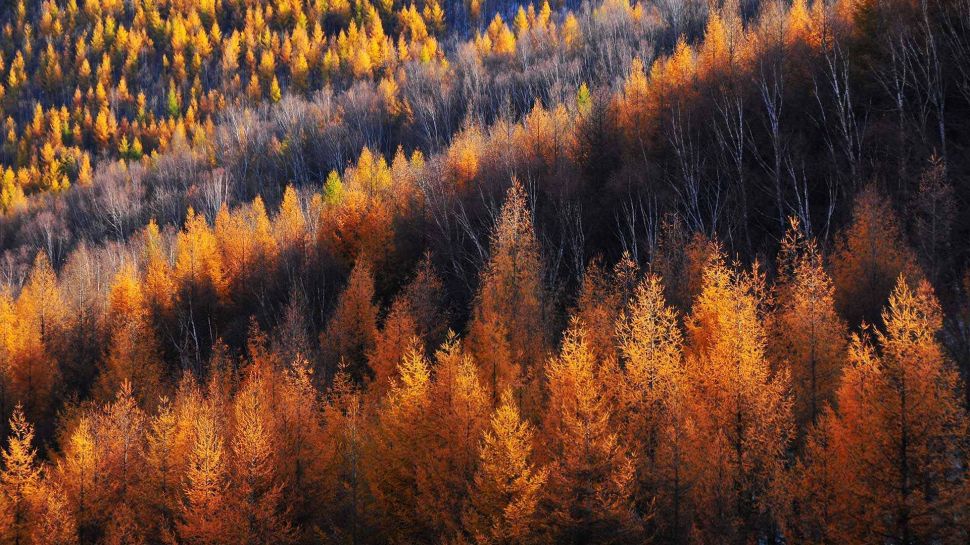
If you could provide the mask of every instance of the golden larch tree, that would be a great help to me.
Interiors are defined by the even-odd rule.
[[[970,449],[967,411],[961,401],[959,379],[939,340],[943,315],[930,285],[922,280],[915,289],[900,275],[882,318],[883,328],[854,337],[847,369],[837,396],[837,412],[826,418],[810,435],[811,455],[801,467],[804,491],[828,490],[828,505],[807,494],[798,505],[809,513],[821,542],[834,539],[848,543],[896,542],[901,543],[958,543],[966,541],[965,515],[970,505],[966,471]]]
[[[272,221],[272,231],[281,256],[281,266],[286,272],[291,272],[301,260],[305,258],[308,240],[307,221],[302,208],[299,195],[293,186],[287,186],[278,212]]]
[[[835,288],[824,267],[821,254],[814,240],[805,238],[797,221],[793,219],[779,252],[778,281],[775,286],[776,311],[770,322],[769,348],[770,356],[777,369],[786,368],[790,374],[794,405],[793,410],[799,435],[802,436],[809,425],[816,423],[825,406],[833,401],[847,352],[848,331],[846,325],[835,309]]]
[[[705,269],[703,288],[688,319],[687,370],[689,385],[689,414],[693,424],[692,442],[707,446],[703,449],[691,449],[690,470],[695,481],[691,491],[692,507],[695,511],[694,528],[700,535],[723,542],[744,543],[769,531],[774,494],[783,469],[792,429],[791,405],[787,373],[772,373],[766,354],[766,332],[764,328],[760,284],[757,271],[745,272],[728,267],[718,251]]]
[[[375,294],[374,281],[370,264],[364,259],[359,259],[351,272],[346,286],[338,299],[336,309],[320,339],[325,374],[329,376],[334,374],[341,363],[346,364],[346,370],[359,385],[367,379],[373,378],[373,372],[367,364],[367,354],[374,349],[377,332],[377,307],[374,301]]]
[[[676,308],[685,313],[690,310],[691,306],[703,287],[703,278],[704,270],[712,256],[716,254],[716,245],[701,233],[690,234],[679,216],[669,215],[663,218],[656,250],[651,263],[651,271],[665,280],[663,284],[667,301]]]
[[[174,291],[171,266],[164,250],[161,234],[157,224],[153,218],[145,228],[142,234],[143,240],[143,257],[145,265],[144,291],[145,303],[151,310],[156,320],[167,317],[171,310]]]
[[[850,514],[842,511],[846,506],[839,499],[839,489],[846,478],[846,467],[841,463],[832,434],[838,418],[830,405],[824,408],[816,424],[810,427],[800,453],[793,466],[786,474],[784,481],[788,502],[780,513],[785,535],[797,543],[827,544],[842,543],[844,538],[836,523]]]
[[[420,496],[419,513],[432,524],[432,534],[440,536],[457,536],[461,529],[461,518],[470,485],[473,479],[478,459],[478,449],[483,431],[487,424],[491,400],[480,382],[478,368],[456,339],[451,338],[435,354],[434,380],[431,390],[431,401],[427,418],[428,432],[426,457],[419,463],[417,481]]]
[[[179,351],[184,364],[193,366],[201,373],[204,355],[213,341],[208,324],[227,294],[225,269],[217,238],[204,215],[200,214],[189,208],[184,227],[176,236],[176,254],[174,272],[175,306],[180,336],[185,340]]]
[[[617,356],[616,332],[614,327],[627,303],[632,296],[638,280],[639,269],[628,254],[624,253],[611,272],[607,274],[597,258],[589,265],[584,273],[580,292],[573,315],[587,325],[588,341],[598,361],[616,360]]]
[[[301,528],[301,521],[312,520],[321,502],[326,501],[321,492],[324,488],[323,484],[330,476],[327,471],[327,465],[332,461],[324,459],[324,447],[329,429],[325,427],[324,415],[310,364],[304,357],[298,355],[293,359],[284,361],[282,368],[273,373],[271,383],[265,385],[266,395],[271,401],[276,440],[279,446],[274,449],[277,462],[277,481],[283,484],[281,504],[296,538]]]
[[[261,198],[257,196],[251,203],[231,212],[224,206],[217,215],[213,231],[221,253],[227,290],[237,299],[253,298],[257,300],[264,296],[270,276],[277,262],[278,247],[272,231],[272,226]]]
[[[223,436],[219,431],[220,425],[216,409],[206,403],[196,416],[194,427],[194,443],[190,457],[190,462],[183,485],[184,498],[177,527],[179,535],[184,542],[195,545],[209,545],[238,543],[239,524],[238,513],[232,510],[229,500],[228,468]]]
[[[478,467],[468,494],[468,506],[462,521],[465,531],[471,541],[480,545],[526,545],[540,542],[542,520],[539,504],[548,475],[547,471],[536,464],[533,452],[536,432],[531,424],[522,419],[512,392],[506,389],[501,398],[501,403],[495,410],[480,446]]]
[[[339,371],[328,391],[323,411],[323,424],[326,432],[320,443],[322,469],[320,474],[318,494],[323,498],[322,509],[317,506],[316,511],[320,526],[339,543],[358,543],[369,522],[365,508],[365,499],[369,488],[365,480],[364,448],[368,437],[368,421],[370,407],[364,403],[363,395],[346,372]]]
[[[112,506],[108,513],[97,513],[93,520],[102,530],[106,543],[126,543],[143,541],[147,536],[143,514],[138,503],[140,484],[146,473],[145,468],[144,447],[146,415],[137,402],[131,383],[126,381],[120,385],[113,400],[94,413],[94,427],[95,447],[99,453],[97,457],[99,479],[96,484],[101,505]]]
[[[850,325],[855,325],[864,320],[869,323],[878,323],[880,312],[901,272],[914,281],[921,277],[915,254],[906,244],[900,224],[890,202],[873,185],[865,187],[856,197],[853,206],[851,225],[838,237],[835,252],[832,258],[832,270],[837,308]]]
[[[651,274],[638,285],[629,303],[624,309],[615,326],[621,356],[622,370],[618,400],[618,423],[622,441],[636,456],[637,466],[636,506],[643,516],[653,515],[649,524],[655,527],[666,537],[674,541],[681,538],[684,498],[687,486],[685,454],[687,447],[685,413],[686,373],[682,351],[683,339],[677,312],[665,302],[661,280]]]
[[[74,545],[78,544],[77,524],[70,509],[65,496],[57,481],[47,481],[42,484],[39,493],[35,496],[34,505],[38,513],[36,522],[31,529],[32,538],[34,543],[42,543],[50,545]]]
[[[610,425],[615,410],[601,377],[581,324],[574,320],[564,338],[560,355],[549,362],[546,371],[548,402],[543,422],[546,457],[549,462],[549,480],[544,492],[544,502],[549,508],[544,519],[553,540],[557,542],[582,543],[611,543],[631,539],[639,533],[640,527],[634,508],[635,462]]]
[[[100,453],[94,435],[92,417],[84,414],[76,423],[66,438],[63,455],[57,459],[55,464],[56,478],[67,501],[72,518],[76,521],[79,540],[88,539],[93,525],[92,520],[99,511],[103,511],[105,507],[100,501],[100,497],[97,491],[100,467]]]
[[[380,518],[379,525],[384,540],[405,542],[428,541],[432,540],[432,523],[421,511],[421,496],[418,483],[420,463],[426,460],[430,448],[427,416],[432,402],[431,395],[432,386],[430,365],[416,344],[412,344],[408,349],[398,371],[399,380],[395,381],[379,412],[377,424],[372,431],[372,446],[364,462],[369,490]]]
[[[41,467],[36,458],[36,452],[33,445],[34,435],[34,428],[25,418],[22,408],[18,403],[8,423],[11,431],[7,447],[1,452],[3,464],[0,474],[0,536],[4,543],[11,543],[15,545],[26,545],[32,542],[32,529],[39,522],[34,504],[41,485]]]
[[[46,255],[40,251],[36,257],[28,280],[17,299],[15,307],[17,329],[14,356],[8,363],[12,390],[16,399],[23,404],[24,412],[31,418],[47,417],[51,393],[59,381],[60,373],[56,361],[49,353],[49,345],[56,333],[62,326],[65,320],[64,309],[57,277]]]
[[[108,352],[99,376],[96,390],[101,399],[111,399],[125,381],[130,383],[140,403],[145,407],[156,403],[162,378],[162,365],[159,344],[150,320],[150,311],[146,303],[140,278],[132,264],[125,264],[116,274],[112,284],[108,302],[110,339]]]
[[[288,519],[289,515],[283,504],[283,489],[285,484],[278,473],[279,463],[277,457],[280,445],[271,421],[274,408],[270,406],[271,400],[265,398],[264,373],[271,371],[255,362],[250,369],[250,374],[239,392],[235,396],[233,410],[235,426],[231,444],[232,460],[231,507],[239,518],[240,525],[238,529],[242,542],[253,544],[287,543],[293,539],[293,531]]]
[[[410,312],[415,322],[416,334],[423,342],[428,351],[432,351],[443,343],[448,335],[450,314],[447,304],[444,284],[431,260],[430,254],[425,254],[416,269],[414,275],[405,287],[402,296],[407,300]]]
[[[175,403],[164,397],[157,406],[155,414],[146,422],[145,459],[145,473],[137,490],[139,507],[146,521],[146,531],[147,535],[175,536],[175,522],[179,513],[183,474],[188,469],[187,442],[190,422],[180,420]],[[188,390],[183,386],[177,395],[183,408],[188,401]]]
[[[145,474],[143,441],[146,417],[136,401],[129,383],[123,383],[112,401],[102,405],[88,406],[72,416],[62,439],[63,451],[55,458],[54,479],[64,496],[72,517],[76,521],[78,538],[81,543],[93,541],[96,536],[103,536],[107,543],[138,541],[146,537],[138,502],[140,483]]]
[[[469,348],[476,361],[482,362],[483,381],[496,404],[501,392],[508,387],[520,387],[532,379],[541,364],[546,351],[545,313],[542,278],[542,260],[530,213],[526,205],[526,193],[516,180],[509,190],[492,233],[490,246],[491,256],[481,276],[481,283],[475,302],[468,334]]]
[[[182,284],[182,289],[190,289],[194,291],[212,290],[218,295],[225,294],[226,282],[224,265],[217,238],[204,215],[197,213],[190,207],[185,222],[184,229],[177,234],[176,247],[175,275]]]
[[[373,375],[372,380],[367,390],[379,399],[388,391],[406,349],[417,339],[417,328],[409,299],[402,294],[395,298],[380,330],[376,335],[373,348],[368,354],[368,363]]]

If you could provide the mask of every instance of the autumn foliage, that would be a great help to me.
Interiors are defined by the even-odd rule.
[[[471,543],[638,542],[652,535],[673,542],[748,542],[776,534],[810,542],[930,539],[959,543],[966,498],[967,419],[957,375],[938,338],[943,314],[927,281],[912,285],[900,274],[879,324],[851,335],[836,309],[833,286],[816,243],[793,222],[779,254],[778,278],[771,287],[760,269],[731,265],[716,242],[702,265],[701,288],[684,316],[666,301],[663,277],[641,272],[627,255],[609,273],[591,265],[568,326],[555,346],[545,344],[542,261],[523,188],[513,183],[496,221],[467,336],[435,334],[432,304],[441,285],[427,260],[384,313],[379,308],[371,270],[364,257],[354,266],[319,340],[319,350],[301,342],[306,354],[276,348],[254,322],[245,351],[237,356],[216,342],[201,377],[188,372],[177,380],[165,373],[156,315],[168,307],[154,305],[142,293],[143,275],[171,275],[185,287],[173,305],[199,305],[193,286],[204,285],[216,306],[235,288],[216,286],[224,244],[202,217],[190,215],[176,242],[175,266],[142,273],[132,264],[122,264],[107,293],[113,327],[106,331],[108,350],[91,401],[71,407],[61,424],[60,448],[39,458],[35,432],[20,404],[14,410],[2,466],[3,525],[12,542],[151,540],[160,535],[186,543],[298,543],[328,537],[342,541],[434,542],[441,538]],[[5,310],[10,320],[32,319],[45,332],[65,319],[31,286]],[[30,286],[57,285],[47,264],[39,258]],[[24,389],[21,398],[39,411],[40,392]],[[37,361],[47,358],[39,339]]]
[[[970,541],[970,341],[966,132],[970,107],[970,5],[967,1],[646,2],[631,0],[539,3],[354,0],[10,0],[0,13],[0,544],[360,545],[749,544],[956,545]]]

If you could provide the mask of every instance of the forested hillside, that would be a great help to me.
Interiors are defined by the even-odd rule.
[[[966,544],[970,538],[970,11],[969,0],[625,0],[528,4],[475,0],[9,0],[0,4],[0,441],[0,544],[598,544],[671,543]]]

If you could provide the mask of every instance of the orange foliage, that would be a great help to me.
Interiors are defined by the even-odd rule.
[[[900,273],[917,280],[921,275],[914,253],[903,241],[903,234],[896,215],[888,201],[871,185],[858,194],[853,205],[852,224],[839,236],[832,260],[832,275],[836,290],[835,294],[837,307],[850,324],[857,324],[864,320],[869,323],[877,323],[881,308],[887,299]]]
[[[3,469],[0,473],[0,522],[0,533],[6,541],[14,543],[28,543],[35,527],[38,523],[36,510],[33,503],[41,485],[41,470],[37,462],[33,444],[34,436],[33,427],[27,422],[20,405],[17,405],[10,419],[11,436],[7,448],[2,451]]]
[[[16,402],[23,404],[24,411],[31,419],[46,416],[51,401],[50,397],[59,380],[60,373],[56,361],[50,356],[47,344],[55,331],[62,326],[66,317],[56,276],[45,254],[37,253],[28,281],[14,304],[5,293],[0,293],[0,354],[4,354],[3,371],[11,394]]]
[[[704,284],[688,321],[687,368],[690,387],[690,413],[694,422],[693,441],[708,446],[704,452],[692,451],[689,465],[696,481],[691,489],[691,497],[698,516],[695,523],[699,532],[712,536],[725,534],[741,541],[754,529],[747,524],[752,514],[772,511],[792,426],[787,373],[772,374],[766,354],[766,332],[763,325],[757,271],[746,273],[728,268],[719,252],[713,256],[704,271]]]
[[[822,257],[814,240],[806,240],[796,219],[791,226],[784,240],[779,255],[779,281],[776,285],[776,297],[777,308],[773,319],[769,342],[776,369],[787,369],[792,381],[795,420],[801,435],[811,425],[816,423],[826,406],[832,402],[846,356],[848,334],[846,325],[836,312],[832,280],[823,268]]]
[[[582,324],[574,320],[565,336],[560,355],[550,361],[546,370],[549,400],[544,423],[544,448],[549,464],[549,482],[543,494],[554,507],[546,520],[556,542],[568,542],[578,540],[593,526],[602,528],[604,540],[637,531],[632,502],[635,471],[635,463],[629,452],[618,439],[610,424],[616,408],[607,395],[603,376],[586,341]]]
[[[325,365],[324,371],[333,375],[339,366],[345,366],[346,371],[357,383],[361,383],[367,378],[373,378],[374,371],[368,367],[366,356],[373,349],[377,335],[377,309],[374,303],[374,283],[370,265],[362,258],[355,265],[349,277],[348,282],[337,303],[336,309],[320,339],[324,351]]]
[[[532,377],[545,354],[544,308],[542,280],[542,264],[530,214],[526,206],[524,189],[515,181],[507,194],[491,236],[491,254],[489,262],[482,273],[481,282],[469,328],[469,348],[477,361],[485,362],[483,381],[496,403],[501,391],[509,387],[520,387]]]
[[[174,275],[183,291],[183,297],[191,298],[200,292],[210,290],[220,297],[226,293],[226,282],[224,264],[217,238],[204,216],[189,208],[184,229],[178,233],[176,241],[176,254]]]
[[[528,421],[523,420],[511,392],[506,391],[492,416],[490,426],[486,430],[479,452],[479,468],[474,476],[473,485],[469,495],[469,507],[463,519],[465,529],[477,544],[506,543],[516,543],[527,544],[537,542],[537,529],[542,521],[539,504],[543,487],[548,477],[547,469],[536,466],[533,455],[535,431]]]
[[[130,384],[142,405],[153,405],[157,399],[163,374],[159,346],[150,320],[149,309],[144,298],[139,276],[131,265],[124,265],[116,275],[109,296],[109,311],[111,318],[111,340],[107,357],[98,380],[99,398],[107,400],[124,384]]]
[[[573,315],[587,326],[587,341],[598,360],[605,362],[617,359],[617,333],[614,328],[628,302],[633,295],[637,282],[639,270],[628,254],[624,254],[609,274],[602,269],[599,260],[594,260],[584,273],[581,289]]]
[[[960,540],[952,532],[953,524],[968,508],[967,481],[965,476],[952,477],[954,464],[967,464],[968,418],[960,399],[958,380],[937,338],[942,325],[942,313],[931,288],[924,280],[914,291],[901,275],[883,314],[884,329],[853,338],[849,364],[837,396],[837,411],[829,411],[810,435],[805,461],[797,468],[792,493],[801,509],[792,524],[798,532],[825,540],[839,539],[851,543],[864,543],[882,539],[951,542]]]

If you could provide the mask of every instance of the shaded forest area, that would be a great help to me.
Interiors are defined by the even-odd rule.
[[[970,235],[967,146],[970,117],[970,2],[963,0],[674,1],[537,4],[320,0],[20,0],[0,6],[0,99],[5,133],[0,152],[0,432],[0,543],[351,543],[543,544],[548,543],[966,543],[970,536]]]

